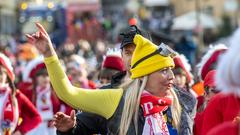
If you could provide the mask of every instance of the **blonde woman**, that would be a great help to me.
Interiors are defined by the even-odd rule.
[[[131,70],[132,74],[131,76],[132,80],[124,85],[120,89],[98,90],[92,91],[72,86],[63,70],[51,43],[49,36],[43,27],[39,24],[37,24],[39,31],[32,35],[27,35],[28,38],[33,41],[36,46],[45,57],[45,61],[52,84],[58,96],[64,101],[75,108],[100,115],[107,119],[108,119],[108,134],[130,135],[137,134],[162,134],[166,135],[173,134],[177,134],[178,126],[179,128],[181,108],[179,104],[178,99],[172,87],[174,75],[171,69],[174,65],[173,59],[169,56],[174,52],[162,44],[159,48],[148,40],[139,35],[135,35],[134,40],[134,44],[136,45],[131,62]],[[167,125],[167,121],[164,117],[164,113],[168,110],[171,110],[172,119],[170,125]]]

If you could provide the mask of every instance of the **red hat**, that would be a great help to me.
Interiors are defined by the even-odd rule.
[[[38,71],[43,70],[41,69],[46,69],[46,67],[44,63],[43,62],[38,64],[31,70],[31,71],[29,75],[29,77],[34,78],[34,77]]]
[[[13,67],[12,67],[10,59],[4,55],[5,54],[0,53],[0,64],[7,70],[7,74],[9,78],[10,78],[13,83],[15,79],[14,71],[13,73]]]
[[[175,68],[180,68],[185,72],[188,83],[192,83],[193,79],[193,75],[191,73],[191,67],[186,58],[184,55],[178,55],[173,58],[175,66]]]
[[[204,87],[208,86],[209,87],[215,87],[216,86],[215,81],[216,70],[212,70],[208,72],[204,80]]]
[[[209,71],[216,68],[212,67],[217,63],[219,56],[224,53],[227,49],[226,45],[220,44],[213,47],[210,47],[210,49],[208,51],[203,57],[201,61],[198,65],[199,69],[199,72],[198,73],[202,80],[204,80],[204,79]]]
[[[108,68],[117,70],[121,71],[125,71],[125,69],[123,61],[121,57],[121,54],[119,49],[109,49],[107,53],[107,55],[104,60],[102,66],[104,68]]]
[[[26,82],[31,82],[34,77],[38,71],[40,71],[42,69],[46,69],[46,67],[44,63],[43,58],[41,55],[40,57],[38,57],[30,61],[27,65],[23,73],[23,81]]]

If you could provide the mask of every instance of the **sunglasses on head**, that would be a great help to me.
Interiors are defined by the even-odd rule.
[[[170,56],[172,58],[176,56],[177,54],[174,50],[167,45],[163,43],[161,43],[158,47],[158,49],[157,50],[159,54],[166,57]]]
[[[150,54],[142,58],[138,61],[132,66],[132,69],[136,67],[138,64],[147,59],[157,54],[161,54],[159,55],[166,57],[170,57],[172,58],[176,56],[177,54],[176,52],[167,45],[163,43],[162,43],[158,46],[157,50]]]

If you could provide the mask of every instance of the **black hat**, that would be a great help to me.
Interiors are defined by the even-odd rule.
[[[122,42],[120,47],[121,49],[128,44],[132,44],[133,42],[134,37],[137,33],[138,34],[142,35],[141,32],[136,25],[131,25],[126,31],[125,33],[122,33],[119,35],[123,36]]]

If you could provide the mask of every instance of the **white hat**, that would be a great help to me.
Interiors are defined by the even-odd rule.
[[[4,54],[0,53],[0,65],[1,65],[7,70],[7,74],[9,78],[10,78],[13,83],[15,79],[15,75],[14,74],[12,65],[10,59],[6,56]]]

